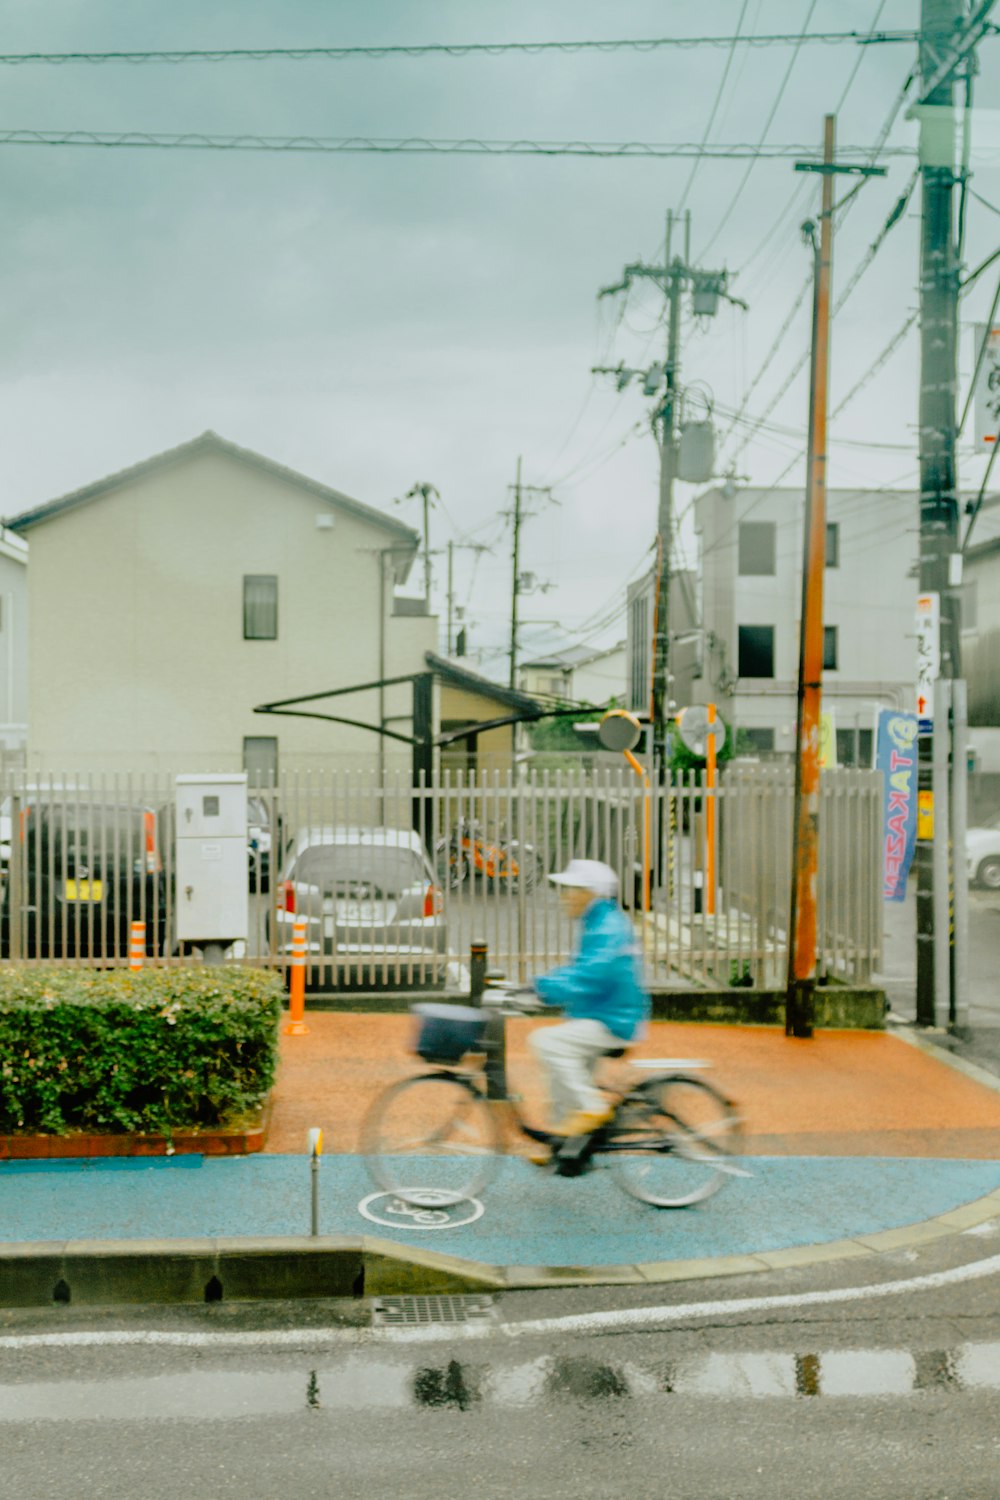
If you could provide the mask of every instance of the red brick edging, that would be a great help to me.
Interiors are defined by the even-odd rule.
[[[250,1154],[263,1151],[270,1122],[271,1104],[269,1099],[255,1124],[234,1129],[218,1128],[203,1131],[179,1129],[171,1136],[146,1134],[101,1134],[73,1133],[64,1136],[49,1134],[0,1136],[0,1160],[33,1160],[71,1158],[129,1157],[198,1154],[218,1156]]]

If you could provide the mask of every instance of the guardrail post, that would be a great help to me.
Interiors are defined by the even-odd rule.
[[[307,937],[307,918],[296,918],[293,924],[293,931],[290,976],[290,994],[289,1023],[283,1028],[286,1035],[304,1035],[309,1033],[304,1021],[304,1004]]]
[[[322,1151],[323,1132],[318,1128],[311,1128],[308,1134],[308,1145],[311,1155],[310,1169],[311,1183],[311,1236],[316,1237],[319,1233],[319,1162]]]
[[[145,923],[141,921],[132,921],[130,925],[130,938],[129,967],[131,971],[137,971],[142,969],[145,955]]]

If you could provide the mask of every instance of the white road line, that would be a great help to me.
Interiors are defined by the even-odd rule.
[[[453,1342],[503,1337],[510,1339],[566,1333],[594,1333],[789,1308],[797,1309],[925,1292],[1000,1274],[1000,1254],[959,1267],[894,1282],[818,1291],[605,1311],[500,1324],[483,1323],[405,1327],[365,1327],[217,1332],[136,1330],[49,1333],[0,1336],[0,1351],[58,1348],[141,1346],[223,1349],[228,1348],[257,1348],[264,1349],[329,1347],[336,1344]]]

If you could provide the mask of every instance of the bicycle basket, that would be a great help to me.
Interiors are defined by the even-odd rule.
[[[479,1049],[487,1020],[481,1010],[468,1007],[439,1004],[419,1004],[412,1007],[417,1023],[413,1050],[426,1062],[447,1064],[458,1063],[467,1052]]]

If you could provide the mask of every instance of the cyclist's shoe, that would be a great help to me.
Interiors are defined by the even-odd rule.
[[[536,1144],[518,1150],[517,1154],[520,1159],[539,1167],[547,1167],[551,1165],[554,1159],[552,1149],[542,1144]]]
[[[614,1107],[608,1107],[598,1111],[575,1111],[560,1124],[554,1133],[566,1137],[589,1135],[611,1122],[614,1117]]]

